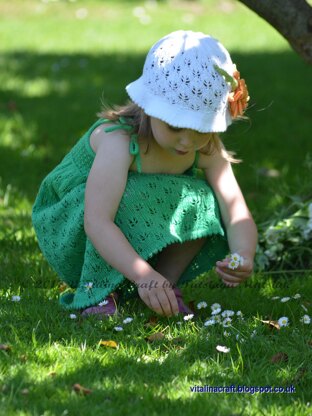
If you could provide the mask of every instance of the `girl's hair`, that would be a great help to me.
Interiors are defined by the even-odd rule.
[[[136,104],[129,100],[124,106],[112,106],[104,105],[101,111],[97,116],[103,118],[113,121],[117,121],[121,117],[127,118],[127,123],[133,126],[135,132],[140,136],[145,138],[149,141],[152,137],[152,133],[150,121],[150,117]],[[213,133],[210,142],[199,152],[207,155],[211,155],[217,152],[221,154],[223,158],[232,163],[240,163],[242,160],[234,158],[235,152],[229,151],[226,150],[222,141],[218,134]]]

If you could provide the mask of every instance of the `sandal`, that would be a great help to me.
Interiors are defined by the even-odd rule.
[[[114,315],[117,311],[117,306],[116,301],[118,297],[116,293],[112,292],[106,299],[99,303],[99,305],[89,307],[83,310],[81,316],[85,317],[94,315],[98,315],[99,317],[104,316],[109,316]]]
[[[173,289],[176,296],[177,302],[178,302],[179,312],[185,315],[191,314],[195,314],[194,313],[188,306],[184,304],[182,297],[182,293],[180,289],[176,287]]]

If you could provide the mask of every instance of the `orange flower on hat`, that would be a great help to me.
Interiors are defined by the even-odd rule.
[[[236,87],[229,95],[228,99],[230,107],[230,112],[232,117],[235,118],[239,116],[242,116],[244,112],[248,105],[249,97],[247,86],[244,79],[240,79],[240,74],[237,70],[235,65],[233,76],[237,83]]]

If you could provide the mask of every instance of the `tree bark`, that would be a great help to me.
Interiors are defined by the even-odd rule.
[[[291,46],[304,60],[310,64],[312,64],[312,7],[304,0],[238,0],[242,3],[255,12],[269,23],[288,40]]]

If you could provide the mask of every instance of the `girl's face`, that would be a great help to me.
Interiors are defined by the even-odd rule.
[[[166,150],[170,153],[176,154],[182,156],[187,154],[198,150],[206,146],[212,136],[212,133],[200,133],[194,130],[181,128],[177,128],[173,127],[157,118],[151,117],[150,121],[151,123],[151,128],[154,139],[160,147]]]

